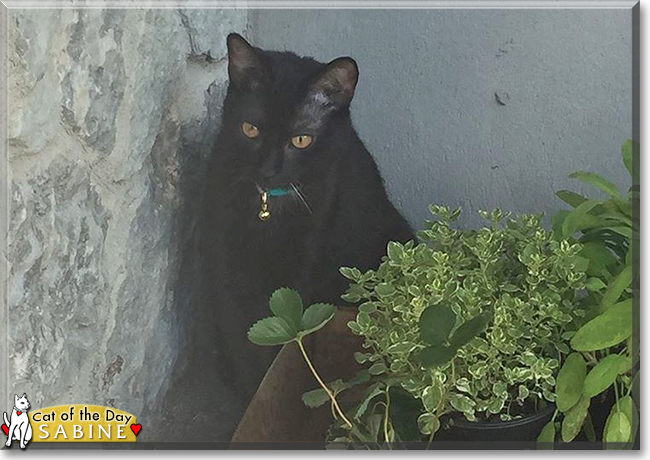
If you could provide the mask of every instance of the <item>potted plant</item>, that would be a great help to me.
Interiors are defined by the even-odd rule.
[[[369,373],[374,376],[357,418],[371,427],[374,414],[365,407],[390,406],[391,388],[404,392],[420,404],[417,426],[424,439],[459,439],[472,432],[472,439],[534,441],[540,429],[553,415],[555,375],[569,349],[562,335],[572,328],[583,312],[575,307],[580,290],[585,286],[587,261],[579,255],[582,244],[555,240],[552,233],[541,227],[542,215],[526,215],[511,220],[499,210],[480,213],[490,224],[477,230],[456,230],[451,225],[461,211],[431,205],[430,210],[437,219],[426,223],[427,228],[419,233],[422,244],[389,243],[386,259],[377,269],[363,273],[353,268],[344,268],[340,271],[353,282],[343,299],[360,303],[357,319],[349,325],[353,332],[364,337],[364,351],[357,354],[357,361],[369,364]],[[384,417],[384,440],[406,440],[403,435],[414,436],[415,430],[403,431],[404,421],[395,424],[388,409]]]
[[[634,157],[638,158],[639,144],[629,140],[622,147],[623,161],[636,185],[630,188],[625,197],[614,183],[594,173],[578,171],[570,176],[598,188],[606,193],[607,199],[587,198],[571,191],[561,190],[556,194],[574,209],[570,211],[559,211],[553,217],[553,226],[557,238],[580,243],[583,248],[580,255],[588,260],[586,287],[589,293],[581,301],[581,307],[587,312],[576,332],[567,334],[573,351],[560,370],[557,380],[557,406],[563,415],[546,428],[545,440],[553,440],[557,431],[564,442],[572,441],[582,429],[590,440],[602,439],[606,447],[631,448],[638,430],[638,396],[633,389],[638,386],[639,330],[633,331],[634,317],[638,327],[638,311],[634,311],[633,299],[634,285],[638,290],[638,273],[632,269],[638,266],[638,255],[633,250],[638,247],[639,219],[633,213],[633,200],[638,200],[638,175],[634,176],[632,165]],[[598,426],[595,433],[592,418],[603,418],[604,426]]]
[[[335,420],[328,431],[328,441],[362,442],[364,446],[379,446],[386,442],[448,440],[469,436],[473,439],[534,441],[541,428],[554,416],[555,376],[569,349],[562,334],[574,329],[583,312],[575,307],[579,293],[585,286],[587,261],[579,255],[583,245],[577,242],[557,241],[541,224],[541,215],[527,215],[511,220],[499,210],[482,214],[491,224],[477,230],[458,230],[451,227],[461,211],[431,205],[430,210],[437,219],[429,222],[419,234],[422,243],[390,243],[381,266],[363,273],[356,268],[342,268],[341,273],[352,281],[343,299],[359,305],[356,319],[348,323],[349,329],[363,341],[354,355],[357,362],[365,367],[352,378],[331,380],[317,378],[320,387],[303,394],[303,401],[310,407],[330,405]],[[288,331],[284,324],[276,335],[286,342],[302,340],[301,329]],[[268,340],[255,337],[260,332],[272,334],[266,327],[270,322],[263,320],[251,328],[252,340],[263,345]],[[298,308],[294,308],[294,319],[285,318],[284,322],[298,324]],[[278,318],[288,309],[272,308]]]

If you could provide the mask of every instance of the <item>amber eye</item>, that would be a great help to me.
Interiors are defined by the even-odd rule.
[[[292,142],[293,146],[299,149],[304,149],[308,147],[312,144],[313,140],[313,137],[309,135],[297,135],[299,136],[294,136],[291,140],[291,144]]]
[[[246,137],[253,139],[258,137],[260,133],[258,128],[256,126],[252,124],[247,122],[243,122],[241,126],[242,131]]]

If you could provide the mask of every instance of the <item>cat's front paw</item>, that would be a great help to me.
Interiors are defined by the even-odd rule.
[[[8,447],[11,447],[11,438],[8,438],[8,439],[5,444],[7,448]]]

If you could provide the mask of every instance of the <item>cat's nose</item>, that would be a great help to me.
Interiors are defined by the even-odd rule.
[[[282,152],[277,151],[270,154],[265,160],[262,165],[260,169],[260,178],[265,182],[271,180],[280,174],[282,170],[283,164],[283,156]]]

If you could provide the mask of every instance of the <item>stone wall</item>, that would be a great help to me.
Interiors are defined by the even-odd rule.
[[[74,402],[112,405],[145,418],[158,406],[181,346],[181,331],[195,298],[196,266],[186,249],[195,243],[195,219],[204,161],[219,121],[219,108],[227,84],[226,35],[233,30],[244,34],[248,15],[245,10],[106,9],[28,10],[8,10],[8,126],[9,216],[7,301],[8,305],[8,387],[3,395],[26,392],[34,408]]]

